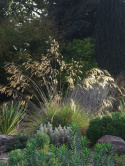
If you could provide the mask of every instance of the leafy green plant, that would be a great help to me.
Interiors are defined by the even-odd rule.
[[[41,149],[39,152],[41,157],[42,163],[43,165],[52,166],[62,166],[62,164],[58,162],[58,160],[55,155],[55,154],[49,151],[46,152],[44,149]],[[56,147],[55,148],[56,150]]]
[[[90,163],[89,157],[90,159],[90,154],[91,154],[89,149],[87,149],[86,144],[87,140],[84,138],[85,139],[81,139],[80,132],[80,130],[77,124],[73,123],[70,127],[71,127],[70,132],[70,150],[65,144],[61,146],[56,148],[56,149],[52,146],[51,150],[53,151],[58,159],[59,163],[62,163],[64,165],[72,165],[74,166],[81,165],[81,164],[85,166]],[[85,145],[84,147],[81,145]]]
[[[35,134],[34,134],[32,139],[29,140],[27,144],[28,144],[28,147],[33,146],[38,149],[44,148],[42,147],[45,145],[49,145],[50,141],[50,139],[48,135],[45,133],[39,132]]]
[[[99,117],[97,117],[91,120],[88,127],[87,132],[86,131],[87,136],[92,143],[95,144],[98,139],[105,135],[112,135],[120,137],[124,139],[125,139],[125,134],[124,130],[125,126],[125,117],[123,117],[121,113],[117,112],[115,112],[110,115],[106,115],[101,118]]]
[[[44,133],[38,133],[34,135],[32,139],[30,139],[27,143],[27,148],[25,148],[21,153],[21,150],[20,149],[13,151],[12,150],[8,156],[8,160],[7,162],[9,166],[25,166],[39,166],[43,165],[52,166],[59,166],[58,161],[55,157],[54,153],[52,153],[48,152],[48,146],[47,146],[49,143],[49,137]],[[45,149],[40,149],[43,148]]]
[[[17,104],[18,105],[13,105],[13,102],[9,108],[8,107],[5,103],[4,103],[2,107],[0,109],[0,133],[3,134],[12,134],[16,133],[18,126],[17,126],[24,117],[26,115],[25,112],[26,109],[25,106],[22,106],[21,103]]]
[[[25,156],[21,151],[20,149],[16,149],[18,150],[14,150],[9,153],[7,162],[8,164],[8,166],[17,166],[15,165],[23,166],[25,160]]]
[[[24,162],[26,166],[35,166],[33,165],[37,166],[41,166],[42,164],[41,157],[39,151],[35,148],[33,144],[29,144],[31,145],[29,146],[25,149],[24,150],[24,154],[26,157]]]
[[[94,152],[91,159],[92,159],[93,166],[97,166],[96,165],[100,166],[104,165],[102,166],[108,166],[112,165],[110,166],[114,165],[115,161],[114,156],[116,151],[115,150],[115,146],[110,143],[105,143],[101,144],[96,144],[94,148]]]

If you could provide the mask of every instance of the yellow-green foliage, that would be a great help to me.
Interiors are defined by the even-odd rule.
[[[58,127],[59,123],[62,127],[64,126],[68,126],[74,122],[78,124],[81,128],[88,125],[89,121],[89,117],[88,119],[87,114],[85,110],[81,111],[77,105],[70,105],[73,103],[69,101],[69,103],[63,103],[59,105],[56,103],[57,104],[52,103],[48,103],[47,110],[45,113],[44,123],[50,122],[53,126],[54,127]]]

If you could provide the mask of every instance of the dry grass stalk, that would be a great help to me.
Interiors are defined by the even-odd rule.
[[[116,83],[115,81],[108,72],[104,70],[105,71],[95,68],[94,68],[87,73],[87,77],[75,87],[73,92],[72,93],[71,97],[73,100],[78,102],[81,106],[82,107],[88,109],[89,112],[92,113],[97,114],[101,112],[102,113],[106,112],[104,111],[109,111],[113,109],[113,104],[117,97],[121,96],[125,96],[124,95],[121,89]]]
[[[66,64],[62,59],[62,57],[59,52],[59,47],[58,42],[50,38],[51,41],[50,48],[48,51],[47,55],[42,55],[41,57],[41,61],[34,61],[31,56],[32,55],[26,55],[28,60],[21,65],[17,65],[12,62],[13,63],[6,63],[5,65],[5,69],[6,71],[9,75],[9,77],[7,78],[9,82],[7,86],[1,85],[0,84],[0,89],[1,93],[5,93],[9,96],[12,96],[14,99],[17,98],[23,99],[24,101],[33,105],[34,109],[37,109],[36,105],[35,105],[30,101],[35,101],[35,102],[40,109],[43,105],[44,102],[44,107],[47,106],[48,100],[54,103],[55,102],[59,103],[61,100],[62,90],[60,85],[60,90],[57,89],[57,85],[59,84],[61,85],[61,78],[59,79],[60,83],[59,83],[57,79],[57,75],[61,76],[62,71],[67,72],[66,78],[70,88],[74,88],[74,76],[77,76],[77,71],[80,72],[80,67],[77,62],[72,60],[71,64]],[[58,70],[57,68],[58,65]]]

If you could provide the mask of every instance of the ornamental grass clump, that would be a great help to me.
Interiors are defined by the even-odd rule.
[[[21,103],[14,105],[13,106],[13,102],[9,108],[5,103],[4,103],[0,109],[0,134],[10,134],[8,135],[15,134],[17,132],[18,126],[21,121],[25,116],[26,114],[25,112],[26,108],[24,104],[22,107]]]
[[[79,106],[77,105],[72,105],[72,103],[70,100],[68,104],[68,102],[60,103],[62,104],[52,103],[48,103],[47,109],[44,115],[44,122],[46,125],[49,121],[53,126],[54,128],[59,126],[60,124],[62,127],[71,125],[73,123],[77,123],[79,126],[81,128],[88,125],[89,121],[89,118],[87,114],[86,110],[80,110]]]
[[[27,61],[22,64],[18,65],[14,63],[6,63],[4,67],[6,71],[9,75],[8,80],[8,86],[0,85],[0,89],[1,93],[5,93],[9,96],[13,96],[15,98],[21,98],[24,102],[28,104],[29,111],[26,117],[25,122],[31,123],[37,121],[33,124],[33,133],[35,128],[38,129],[40,123],[48,123],[48,122],[52,123],[54,127],[58,126],[61,123],[62,126],[66,126],[72,123],[72,122],[76,122],[82,127],[89,121],[85,122],[86,117],[86,113],[82,113],[77,107],[75,110],[70,107],[71,100],[66,103],[64,101],[64,95],[62,89],[62,72],[67,73],[64,79],[70,90],[74,88],[75,79],[73,77],[74,75],[78,77],[77,72],[80,69],[77,63],[72,66],[66,65],[61,56],[59,52],[59,44],[55,40],[50,37],[50,41],[46,41],[46,43],[50,42],[48,46],[51,48],[47,50],[47,54],[45,55],[42,54],[40,61],[34,61],[31,55],[26,55]],[[28,126],[28,124],[24,125],[23,129]],[[75,66],[75,71],[74,69]]]
[[[45,108],[43,109],[44,113],[40,113],[40,112],[35,114],[28,117],[28,121],[29,121],[26,125],[28,126],[24,128],[24,133],[28,133],[27,132],[32,135],[32,133],[35,133],[39,128],[39,127],[41,124],[46,125],[48,124],[48,122],[52,124],[53,129],[58,128],[60,124],[62,128],[63,126],[67,127],[73,123],[77,123],[80,128],[83,132],[83,135],[85,135],[84,129],[85,131],[89,123],[89,116],[88,116],[86,111],[84,110],[80,110],[78,106],[79,105],[73,105],[72,102],[69,101],[69,103],[65,102],[63,103],[59,103],[52,101],[54,102],[49,102],[47,103]]]
[[[122,98],[124,98],[124,92],[122,87],[118,86],[118,85],[108,71],[104,70],[101,70],[97,68],[94,68],[92,69],[86,73],[86,75],[85,79],[77,84],[73,90],[71,97],[75,102],[79,103],[80,108],[83,108],[89,111],[87,112],[95,116],[99,115],[103,115],[109,111],[110,109],[110,112],[118,111],[119,104],[118,100]]]

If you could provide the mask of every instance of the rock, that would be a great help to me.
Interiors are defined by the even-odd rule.
[[[106,136],[102,136],[97,142],[98,143],[110,143],[114,145],[115,145],[116,151],[117,154],[120,155],[125,155],[125,141],[119,137],[110,135],[104,135]]]
[[[0,151],[1,153],[6,152],[10,151],[9,150],[9,146],[13,145],[15,141],[17,138],[17,136],[15,135],[6,135],[2,134],[1,136],[0,134]]]

